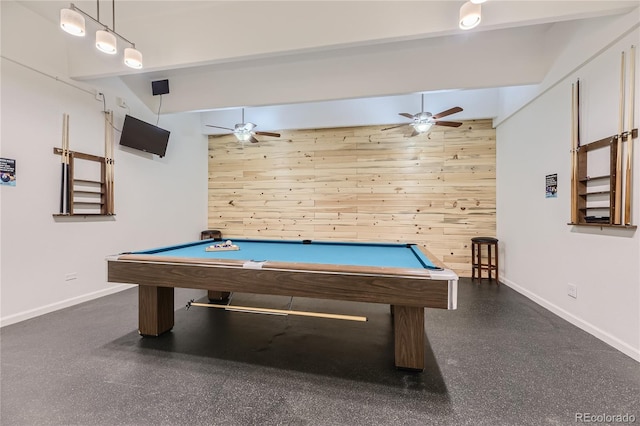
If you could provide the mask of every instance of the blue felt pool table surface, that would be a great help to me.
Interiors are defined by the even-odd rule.
[[[205,251],[207,247],[224,241],[205,240],[172,246],[133,252],[132,254],[154,255],[170,257],[200,259],[230,259],[260,262],[264,261],[335,265],[343,265],[437,270],[441,269],[421,251],[417,245],[413,244],[338,242],[316,241],[304,244],[302,239],[297,241],[279,240],[233,239],[232,243],[238,246],[240,250],[224,251]]]

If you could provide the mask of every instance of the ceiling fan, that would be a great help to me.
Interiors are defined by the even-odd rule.
[[[463,111],[462,107],[454,107],[434,115],[429,112],[424,112],[424,94],[422,94],[421,112],[415,114],[405,113],[398,113],[402,116],[414,120],[412,122],[389,127],[382,129],[384,131],[405,126],[409,126],[413,127],[413,131],[410,137],[412,137],[429,130],[434,125],[438,125],[452,127],[458,127],[462,125],[462,122],[444,121],[438,119]]]
[[[242,108],[242,122],[237,124],[232,128],[225,127],[212,125],[207,125],[205,126],[216,128],[228,130],[232,131],[232,134],[234,134],[238,141],[243,142],[249,141],[253,143],[258,143],[259,141],[253,136],[257,135],[261,135],[274,137],[278,137],[282,136],[278,133],[257,131],[252,131],[257,125],[253,123],[249,122],[245,123],[244,116],[244,108]]]

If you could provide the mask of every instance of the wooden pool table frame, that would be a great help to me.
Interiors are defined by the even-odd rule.
[[[393,268],[273,262],[264,262],[259,265],[248,265],[246,261],[223,259],[206,259],[171,257],[159,255],[125,254],[107,257],[108,282],[139,284],[139,334],[146,336],[157,336],[171,329],[174,324],[174,287],[208,290],[212,292],[237,292],[390,304],[394,317],[394,332],[395,364],[397,368],[423,371],[424,367],[425,347],[424,308],[456,309],[458,277],[421,246],[420,251],[444,271]]]

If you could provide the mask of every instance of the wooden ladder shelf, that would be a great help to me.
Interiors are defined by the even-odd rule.
[[[71,187],[69,193],[69,213],[62,213],[54,214],[54,216],[89,215],[112,215],[113,213],[110,208],[109,199],[107,195],[106,172],[106,158],[74,151],[69,151],[69,180]],[[75,164],[76,160],[92,161],[100,164],[100,180],[82,179],[75,177],[76,166]],[[62,155],[64,151],[60,148],[54,147],[52,152],[57,155]]]
[[[53,147],[53,154],[62,156],[63,171],[61,187],[60,213],[54,214],[53,217],[68,216],[115,216],[114,207],[113,174],[113,112],[104,110],[105,118],[105,156],[103,157],[69,150],[68,124],[69,120],[68,114],[63,114],[63,133],[62,148]],[[78,167],[77,160],[85,162],[98,163],[100,172],[88,173],[91,168],[91,164],[82,164],[89,167]],[[77,175],[82,175],[84,179]]]

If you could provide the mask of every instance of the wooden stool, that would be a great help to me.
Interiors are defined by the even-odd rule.
[[[472,263],[472,281],[475,281],[477,270],[479,282],[482,282],[482,271],[487,270],[489,282],[492,280],[491,271],[495,271],[495,281],[499,286],[498,263],[498,239],[489,237],[476,237],[471,239]],[[484,245],[487,249],[486,263],[483,263],[482,248]],[[495,258],[495,264],[492,262]]]
[[[206,230],[201,232],[201,240],[208,239],[220,240],[222,239],[221,232],[222,231],[216,230]]]

